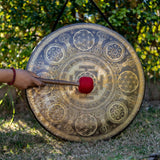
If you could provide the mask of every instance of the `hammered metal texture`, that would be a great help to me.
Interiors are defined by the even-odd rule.
[[[78,92],[78,88],[76,86],[46,85],[45,87],[28,89],[27,91],[27,96],[31,109],[38,120],[48,131],[55,135],[71,141],[87,141],[105,139],[109,138],[117,134],[125,128],[134,118],[140,107],[144,93],[144,78],[142,66],[132,46],[121,36],[117,33],[105,27],[98,25],[97,24],[85,24],[75,24],[64,27],[50,34],[41,41],[34,50],[28,63],[27,69],[34,72],[42,78],[66,80],[71,81],[78,81],[81,76],[88,76],[94,79],[94,90],[89,94],[83,94]]]

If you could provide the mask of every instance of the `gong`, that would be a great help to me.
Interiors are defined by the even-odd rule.
[[[82,77],[91,77],[94,83],[94,87],[91,93],[87,94],[81,93],[78,91],[77,86],[67,85],[53,85],[49,84],[44,87],[26,89],[27,97],[30,107],[36,118],[45,129],[56,136],[73,141],[86,141],[107,139],[117,134],[129,125],[136,115],[140,107],[144,93],[144,76],[142,67],[136,53],[130,44],[119,34],[103,26],[89,23],[81,23],[63,27],[45,37],[34,49],[27,66],[27,70],[32,71],[42,78],[64,80],[77,82]]]

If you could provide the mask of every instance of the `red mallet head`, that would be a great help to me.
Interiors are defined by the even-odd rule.
[[[94,84],[93,83],[93,79],[89,77],[81,77],[79,80],[79,92],[82,93],[88,94],[89,93],[93,90]]]

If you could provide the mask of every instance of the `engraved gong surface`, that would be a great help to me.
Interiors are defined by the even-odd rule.
[[[121,36],[117,33],[105,27],[95,24],[81,23],[63,27],[45,37],[37,46],[34,50],[27,65],[27,70],[32,71],[42,78],[66,80],[69,81],[78,81],[80,77],[91,77],[94,82],[94,88],[91,93],[87,94],[79,93],[78,87],[74,86],[60,85],[47,85],[44,87],[26,89],[27,97],[30,107],[38,121],[50,132],[55,135],[68,140],[77,141],[87,141],[105,139],[109,138],[117,134],[129,125],[128,124],[134,119],[140,107],[144,93],[144,80],[143,69],[135,51],[129,43]]]

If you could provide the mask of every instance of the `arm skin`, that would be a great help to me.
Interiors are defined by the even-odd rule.
[[[26,89],[31,87],[40,86],[44,86],[44,83],[37,79],[36,77],[39,77],[35,75],[37,74],[32,73],[32,72],[20,69],[16,69],[16,76],[15,81],[13,85],[14,86],[17,88],[22,89]],[[7,83],[12,81],[13,79],[13,73],[12,69],[0,69],[0,83]]]

